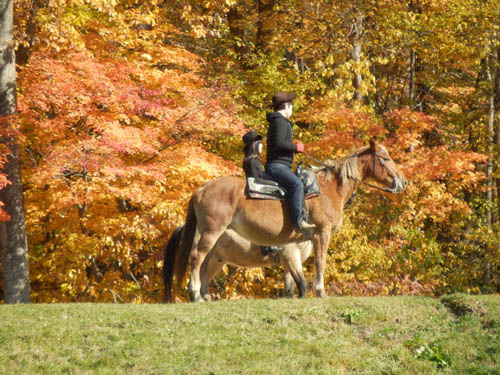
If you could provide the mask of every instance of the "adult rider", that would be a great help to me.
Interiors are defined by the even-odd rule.
[[[307,223],[303,216],[304,194],[303,183],[291,170],[293,162],[294,154],[304,152],[304,146],[301,142],[293,143],[293,125],[290,120],[293,110],[293,100],[297,95],[280,92],[272,97],[272,104],[274,112],[268,113],[266,117],[269,123],[267,135],[267,160],[265,166],[265,172],[274,180],[284,187],[287,192],[287,198],[290,208],[292,221],[295,225],[297,230],[308,235],[317,227],[313,224]]]

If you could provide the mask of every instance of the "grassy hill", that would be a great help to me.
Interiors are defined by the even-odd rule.
[[[0,374],[199,374],[208,375],[233,374],[500,374],[500,296],[476,296],[454,295],[437,299],[422,297],[387,297],[359,298],[341,297],[322,299],[292,300],[247,300],[192,304],[158,305],[66,304],[42,305],[0,305]]]

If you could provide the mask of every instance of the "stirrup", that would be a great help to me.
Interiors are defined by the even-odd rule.
[[[261,251],[263,256],[267,256],[268,255],[274,256],[283,251],[284,249],[283,247],[277,246],[261,246]]]
[[[303,234],[307,239],[310,239],[313,235],[317,227],[315,224],[312,224],[308,223],[304,220],[303,220],[299,222],[297,226],[297,230],[298,232]]]

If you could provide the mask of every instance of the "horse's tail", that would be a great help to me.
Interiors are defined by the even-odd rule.
[[[184,226],[180,226],[175,229],[166,246],[165,251],[164,258],[163,267],[164,297],[164,302],[173,302],[173,295],[172,291],[175,261],[176,261],[177,250],[181,239]]]
[[[181,288],[183,279],[186,272],[193,245],[197,227],[197,221],[194,206],[194,195],[189,201],[187,214],[178,253],[177,254],[174,265],[174,274],[176,278],[176,286],[179,290]]]

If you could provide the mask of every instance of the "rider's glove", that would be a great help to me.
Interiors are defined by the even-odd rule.
[[[297,151],[297,152],[302,153],[300,152],[304,152],[304,144],[300,142],[298,142],[296,143]]]

